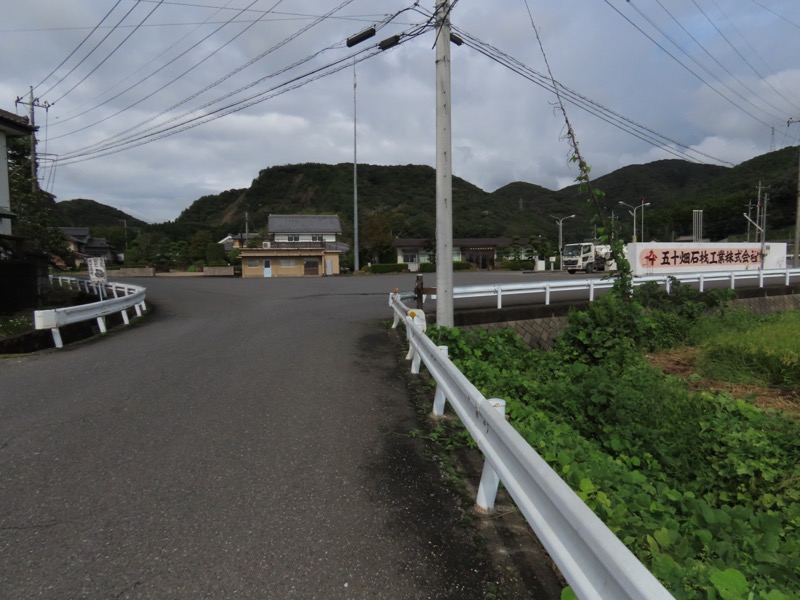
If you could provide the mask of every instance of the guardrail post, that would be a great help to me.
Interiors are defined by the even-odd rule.
[[[96,319],[101,333],[107,333],[105,318],[104,316],[101,316]]]
[[[764,274],[763,270],[759,270],[759,287],[762,288],[764,287]]]
[[[437,417],[440,417],[444,415],[446,399],[443,389],[441,385],[437,385],[434,400],[432,414]],[[448,346],[437,346],[438,350],[442,352],[446,358],[448,356]]]
[[[477,494],[476,502],[476,506],[480,511],[488,513],[493,511],[500,480],[494,468],[490,465],[489,461],[484,459],[484,464],[480,483]],[[506,403],[503,399],[495,399],[488,400],[492,407],[504,415]]]
[[[732,271],[730,273],[730,278],[731,288],[732,290],[735,289],[735,273],[736,272]]]
[[[411,331],[411,327],[418,327],[421,332],[426,331],[426,318],[424,312],[417,310],[411,310],[408,314],[406,321],[407,338],[409,343],[409,351],[406,357],[407,360],[412,360],[411,373],[418,374],[421,361],[421,357],[415,349]]]
[[[127,311],[128,310],[122,310],[121,313],[123,320],[123,321],[125,325],[129,325],[130,324],[129,317]]]
[[[595,287],[594,279],[591,279],[589,283],[589,300],[590,302],[594,301],[594,297]]]
[[[502,294],[502,289],[498,287],[495,287],[495,291],[497,296],[497,309],[501,309],[502,307],[502,298],[503,292]]]
[[[672,279],[670,276],[666,276],[665,283],[665,289],[667,294],[670,295],[671,293],[672,283]]]
[[[58,348],[63,348],[63,341],[58,328],[51,328],[51,332],[55,347]]]
[[[400,321],[400,317],[397,311],[394,310],[393,303],[397,301],[398,292],[398,288],[394,288],[394,293],[390,293],[389,304],[393,309],[393,320],[392,329],[396,328]]]
[[[702,272],[699,276],[699,292],[704,292],[704,275]]]
[[[550,303],[550,285],[548,282],[545,286],[545,305],[549,305]]]
[[[423,292],[424,286],[423,275],[417,274],[415,279],[414,294],[415,298],[416,308],[421,310],[423,308],[425,296]]]

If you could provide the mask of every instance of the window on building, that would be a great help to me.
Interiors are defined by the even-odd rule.
[[[417,261],[417,255],[415,254],[404,254],[403,257],[403,262],[407,264],[416,263]]]
[[[289,234],[286,239],[290,242],[299,242],[301,237],[297,234]]]
[[[251,258],[247,259],[247,267],[250,268],[259,268],[261,265],[261,259],[255,258]]]
[[[294,258],[284,258],[280,259],[280,266],[283,268],[290,268],[295,266],[296,262]]]
[[[323,240],[323,236],[319,234],[315,234],[311,236],[311,241],[316,242],[322,242]]]

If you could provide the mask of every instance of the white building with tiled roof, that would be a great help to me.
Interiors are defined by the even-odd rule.
[[[245,248],[241,249],[242,271],[243,277],[271,277],[340,275],[340,256],[350,250],[348,246],[338,241],[337,236],[341,234],[341,225],[337,215],[270,215],[268,221],[268,240],[263,242],[261,248]]]

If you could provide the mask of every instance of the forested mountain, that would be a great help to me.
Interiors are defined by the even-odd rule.
[[[140,227],[147,224],[143,221],[135,218],[118,209],[87,199],[76,199],[69,201],[56,203],[54,207],[55,217],[60,226],[75,227],[120,226],[121,222],[129,227]]]
[[[601,204],[606,216],[616,215],[623,237],[630,239],[633,220],[623,202],[633,205],[648,201],[644,239],[673,240],[676,236],[691,234],[693,209],[704,209],[704,234],[714,240],[747,232],[746,214],[749,202],[755,203],[759,181],[769,195],[769,231],[785,238],[793,225],[796,203],[798,148],[790,147],[761,156],[731,168],[668,160],[628,166],[593,181],[593,186],[605,193]],[[173,221],[148,227],[174,240],[187,240],[199,230],[208,231],[215,240],[244,230],[246,213],[250,232],[264,230],[270,213],[339,214],[345,241],[352,239],[353,219],[353,163],[332,165],[312,163],[269,167],[261,171],[247,189],[233,189],[199,198]],[[576,218],[563,221],[564,242],[576,241],[592,237],[594,211],[577,185],[554,191],[531,183],[513,182],[489,193],[461,178],[453,177],[454,237],[536,236],[555,241],[558,230],[553,218],[576,214]],[[358,165],[358,194],[360,239],[367,240],[371,229],[391,229],[392,236],[432,238],[435,230],[435,171],[432,167],[414,165],[396,166]],[[135,218],[86,199],[58,203],[57,218],[65,225],[96,225],[117,226],[127,217],[129,227]]]

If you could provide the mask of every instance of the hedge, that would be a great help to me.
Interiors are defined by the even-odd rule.
[[[408,263],[376,263],[369,266],[369,271],[374,274],[388,273],[399,272],[404,272],[408,271]]]

